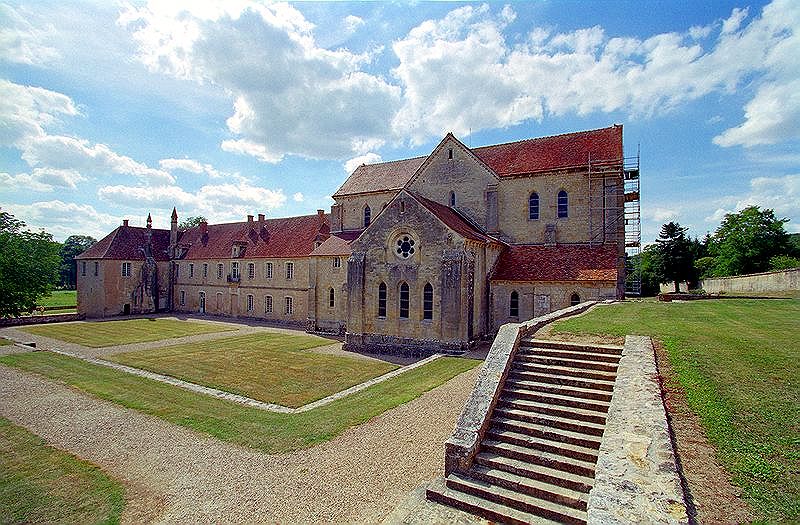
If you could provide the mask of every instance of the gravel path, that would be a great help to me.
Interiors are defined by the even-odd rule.
[[[478,367],[408,403],[349,430],[332,441],[304,451],[272,455],[232,445],[89,396],[69,387],[0,365],[0,415],[22,425],[54,445],[97,464],[128,487],[129,501],[123,516],[123,522],[195,523],[378,523],[412,490],[434,477],[443,475],[443,443],[449,436],[477,376]]]

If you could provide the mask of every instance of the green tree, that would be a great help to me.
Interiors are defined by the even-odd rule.
[[[709,247],[710,255],[715,257],[714,276],[719,277],[755,273],[769,270],[770,259],[777,255],[786,254],[789,249],[789,237],[784,228],[784,224],[788,219],[776,219],[772,209],[760,210],[758,206],[752,206],[734,214],[727,214],[713,236]]]
[[[713,257],[707,256],[696,259],[694,264],[698,277],[701,279],[712,277],[715,265],[715,258]]]
[[[67,238],[61,248],[61,262],[59,271],[60,273],[60,283],[63,288],[72,289],[76,289],[76,277],[77,271],[75,257],[83,252],[98,241],[90,236],[74,235]]]
[[[660,282],[674,282],[674,292],[679,292],[679,282],[684,281],[693,281],[695,277],[694,267],[693,242],[685,235],[688,228],[684,228],[674,221],[663,225],[659,237],[656,241],[656,250],[658,254],[656,270],[660,277]]]
[[[52,236],[44,231],[34,232],[25,229],[25,223],[16,219],[9,213],[0,211],[0,317],[18,316],[22,313],[32,311],[40,297],[49,294],[58,281],[60,258],[60,244],[53,241]]]
[[[774,271],[792,269],[796,268],[800,268],[800,258],[794,257],[787,255],[779,255],[771,258],[769,268]]]
[[[657,245],[648,245],[643,249],[641,253],[630,257],[629,268],[639,268],[641,280],[641,296],[654,296],[659,293],[661,276],[658,272],[659,259],[659,254],[657,250]],[[630,271],[627,276],[628,281],[636,278],[636,272]]]
[[[207,219],[203,216],[192,216],[185,219],[179,223],[178,228],[181,230],[185,230],[194,227],[198,226],[202,222],[207,222]]]

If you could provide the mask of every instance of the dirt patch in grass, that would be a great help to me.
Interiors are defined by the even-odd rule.
[[[596,334],[588,334],[561,332],[554,332],[553,329],[554,324],[547,325],[535,333],[534,339],[569,342],[579,344],[593,344],[616,345],[624,345],[625,336],[615,336]]]
[[[715,450],[706,437],[698,416],[691,411],[688,405],[685,393],[681,387],[671,366],[664,345],[655,339],[656,358],[664,401],[667,411],[683,481],[690,515],[694,523],[713,524],[747,523],[755,519],[748,504],[741,499],[742,490],[731,483],[730,474],[715,460]]]

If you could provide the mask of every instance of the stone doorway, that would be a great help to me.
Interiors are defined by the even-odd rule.
[[[200,291],[199,296],[199,313],[203,314],[204,312],[205,314],[206,304],[206,297],[205,292]]]

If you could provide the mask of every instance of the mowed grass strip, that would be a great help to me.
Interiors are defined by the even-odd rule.
[[[380,361],[318,353],[308,350],[335,342],[312,335],[297,335],[278,333],[259,333],[216,340],[122,353],[106,357],[112,361],[259,400],[290,407],[299,407],[396,369],[397,365]]]
[[[690,408],[699,416],[707,436],[716,449],[721,463],[727,468],[755,511],[768,521],[800,522],[800,300],[742,300],[726,299],[678,303],[632,302],[599,307],[582,316],[559,322],[553,328],[554,332],[611,335],[639,334],[653,336],[664,344],[680,385],[686,393]]]
[[[216,324],[193,321],[157,318],[94,322],[83,321],[77,322],[29,326],[21,329],[33,334],[94,348],[144,342],[156,341],[166,339],[194,335],[235,330],[236,329]]]
[[[7,339],[2,337],[0,337],[0,346],[10,345],[13,344],[13,341]]]
[[[77,304],[77,292],[74,290],[56,290],[46,297],[40,298],[37,302],[37,306],[54,307],[75,308]]]
[[[481,361],[450,357],[442,357],[427,364],[313,410],[297,414],[280,414],[251,408],[189,391],[69,357],[48,352],[31,352],[0,357],[0,364],[14,367],[53,379],[109,401],[224,440],[261,450],[267,453],[276,453],[306,448],[331,439],[353,426],[364,422],[390,409],[409,401],[478,365]]]
[[[49,446],[39,437],[5,419],[0,417],[0,522],[4,523],[101,524],[118,524],[124,505],[124,490],[121,484],[112,479],[92,464]]]

